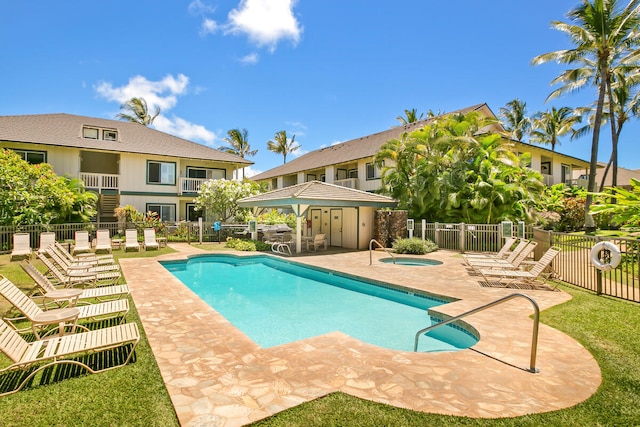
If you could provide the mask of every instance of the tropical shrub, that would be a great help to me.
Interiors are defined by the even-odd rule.
[[[603,193],[597,194],[598,197],[596,203],[591,206],[591,213],[599,217],[610,215],[612,221],[619,225],[634,229],[640,228],[640,180],[632,178],[630,180],[631,190],[627,190],[619,187],[615,189],[609,188]],[[612,203],[612,199],[615,195],[616,203]]]
[[[545,189],[541,195],[538,209],[537,218],[538,224],[547,229],[562,232],[568,232],[581,230],[584,224],[584,215],[586,195],[586,190],[576,187],[568,187],[563,184],[556,184]]]
[[[122,228],[126,227],[126,224],[132,223],[140,233],[146,228],[153,228],[156,232],[160,232],[164,233],[166,226],[161,220],[157,212],[150,211],[145,213],[140,212],[134,207],[130,205],[126,205],[125,207],[119,207],[114,210],[115,215]]]
[[[259,224],[265,224],[269,225],[278,224],[287,224],[290,228],[295,229],[296,227],[296,216],[292,213],[286,214],[282,213],[275,209],[269,209],[271,210],[262,213],[255,218]]]
[[[421,255],[432,252],[436,251],[438,247],[435,243],[427,239],[423,241],[422,239],[417,238],[406,238],[398,239],[393,242],[392,247],[396,253],[403,254],[408,254]]]

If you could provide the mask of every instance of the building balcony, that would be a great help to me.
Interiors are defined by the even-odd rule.
[[[189,194],[195,194],[199,192],[202,184],[208,180],[200,178],[179,178],[179,194],[181,195],[186,193]]]
[[[103,190],[119,190],[119,175],[115,174],[104,174],[96,173],[80,172],[80,179],[84,184],[86,188],[98,190],[99,193]]]
[[[358,178],[350,178],[346,179],[336,180],[335,179],[334,184],[337,185],[352,189],[359,189],[359,182]]]

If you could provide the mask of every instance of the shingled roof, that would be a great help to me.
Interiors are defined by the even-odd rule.
[[[329,165],[334,165],[374,156],[382,144],[403,134],[421,128],[431,122],[433,118],[391,128],[381,132],[358,138],[310,152],[287,163],[254,176],[250,178],[257,181],[314,169],[323,168]],[[493,115],[486,104],[479,104],[446,114],[460,113],[465,114],[469,112],[485,109]]]
[[[158,155],[185,158],[201,159],[247,165],[253,164],[253,162],[234,155],[159,131],[135,123],[59,113],[52,114],[9,116],[0,116],[0,141],[31,143],[46,145],[131,153]],[[83,127],[92,127],[113,130],[117,131],[117,141],[109,141],[83,138]]]

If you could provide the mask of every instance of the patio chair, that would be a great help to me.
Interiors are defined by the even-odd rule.
[[[2,396],[14,393],[20,390],[27,384],[32,383],[32,379],[41,371],[59,364],[67,364],[80,366],[92,374],[124,366],[130,362],[140,338],[139,330],[135,322],[79,333],[29,342],[25,340],[5,322],[0,322],[0,350],[11,360],[12,364],[0,370],[0,373],[19,371],[25,372],[16,388],[0,394]],[[103,365],[92,366],[87,365],[88,360],[78,357],[127,346],[131,346],[127,356],[122,358],[122,363],[114,364],[119,358],[108,358],[110,363],[106,362],[105,358],[100,358]]]
[[[98,272],[92,272],[85,269],[81,270],[72,269],[67,271],[59,268],[53,261],[42,254],[37,254],[38,257],[48,269],[46,273],[58,284],[63,285],[68,288],[78,285],[94,287],[115,284],[121,276],[120,272],[116,271]]]
[[[42,232],[39,237],[39,246],[38,251],[39,253],[43,253],[48,247],[56,243],[56,234],[53,232]]]
[[[13,233],[13,248],[11,254],[10,260],[14,260],[14,258],[23,258],[25,257],[30,258],[32,255],[32,250],[30,246],[30,235],[27,233]]]
[[[77,305],[78,301],[83,304],[83,300],[95,300],[99,302],[115,299],[125,298],[130,294],[130,290],[126,284],[122,285],[105,286],[97,288],[83,289],[57,289],[50,280],[33,265],[29,261],[21,262],[22,269],[34,280],[35,287],[40,291],[40,296],[43,301],[42,305],[46,307],[51,303],[55,306],[60,307],[66,302],[68,306]]]
[[[145,250],[145,251],[149,249],[159,249],[159,244],[156,240],[156,236],[155,229],[151,228],[147,228],[145,229],[144,230],[144,239],[143,246]]]
[[[515,259],[529,244],[529,240],[522,239],[518,244],[504,260],[491,257],[464,257],[465,263],[470,266],[485,263],[492,263],[505,261],[512,264]]]
[[[464,254],[463,257],[465,259],[487,258],[494,259],[506,259],[511,253],[511,248],[515,243],[518,239],[511,237],[506,238],[505,242],[501,249],[497,253],[493,254],[475,253],[477,254]]]
[[[123,323],[129,309],[128,299],[122,299],[75,307],[58,308],[44,311],[31,299],[9,280],[5,277],[0,276],[0,294],[22,313],[23,317],[4,319],[18,332],[25,332],[31,329],[37,339],[41,339],[38,331],[51,326],[58,326],[61,333],[65,326],[71,326],[73,331],[75,331],[77,321],[82,320],[96,321],[100,319],[121,318],[120,323]],[[26,319],[31,323],[29,328],[19,328],[16,323]]]
[[[96,245],[94,249],[96,253],[100,251],[106,251],[111,254],[112,250],[112,244],[110,235],[110,231],[106,229],[102,229],[97,231],[96,238]]]
[[[82,253],[91,252],[91,247],[89,239],[89,235],[88,231],[80,230],[75,232],[75,244],[72,250],[72,255],[75,255],[77,253]]]
[[[470,261],[470,265],[474,271],[483,268],[497,268],[515,270],[527,265],[530,266],[536,263],[527,260],[537,246],[537,242],[529,242],[522,250],[517,253],[515,257],[509,256],[506,260],[500,259],[477,261]]]
[[[120,271],[120,267],[117,263],[103,264],[97,264],[93,261],[86,261],[82,259],[73,262],[68,260],[64,255],[60,254],[55,247],[50,247],[45,250],[45,254],[49,256],[60,268],[67,271],[72,270],[82,271],[83,270],[93,272]]]
[[[313,247],[313,250],[316,251],[318,247],[322,246],[325,251],[327,248],[327,241],[326,234],[322,233],[324,234],[318,234],[314,235],[313,240],[310,240],[306,242],[306,249],[309,250],[310,246]]]
[[[91,253],[78,254],[78,256],[74,256],[65,248],[59,243],[55,242],[52,246],[60,256],[66,258],[69,262],[74,263],[85,263],[97,265],[106,264],[114,264],[115,260],[111,254],[98,255]]]
[[[485,282],[493,281],[497,280],[503,287],[514,287],[513,284],[517,282],[521,282],[528,286],[536,288],[545,285],[546,281],[553,275],[553,271],[547,271],[551,263],[560,251],[559,247],[553,246],[547,250],[543,256],[538,260],[530,270],[483,269],[479,270]],[[542,278],[542,283],[537,286],[536,285]]]
[[[137,230],[135,229],[127,229],[125,232],[125,245],[124,250],[126,253],[128,249],[135,249],[136,251],[140,251],[140,244],[138,241],[138,237]]]

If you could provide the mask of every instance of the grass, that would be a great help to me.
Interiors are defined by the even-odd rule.
[[[575,287],[561,286],[563,290],[573,295],[572,301],[543,311],[542,321],[574,337],[594,355],[602,370],[603,383],[594,396],[575,407],[553,412],[506,419],[477,419],[421,413],[362,400],[343,393],[333,393],[317,400],[300,405],[253,424],[255,426],[388,426],[392,427],[437,425],[450,426],[627,426],[640,425],[640,351],[636,332],[640,319],[640,307],[636,304],[606,297],[601,297]],[[143,337],[137,349],[136,363],[112,371],[65,380],[46,386],[32,388],[0,399],[3,426],[95,425],[154,426],[174,426],[178,423],[165,387],[143,331]],[[29,288],[29,281],[17,264],[8,262],[8,256],[0,256],[0,274],[5,275],[25,290]],[[164,248],[154,252],[128,253],[122,257],[155,256],[171,250]],[[223,245],[213,244],[202,244],[204,250],[221,250]],[[140,322],[133,305],[128,320]]]

